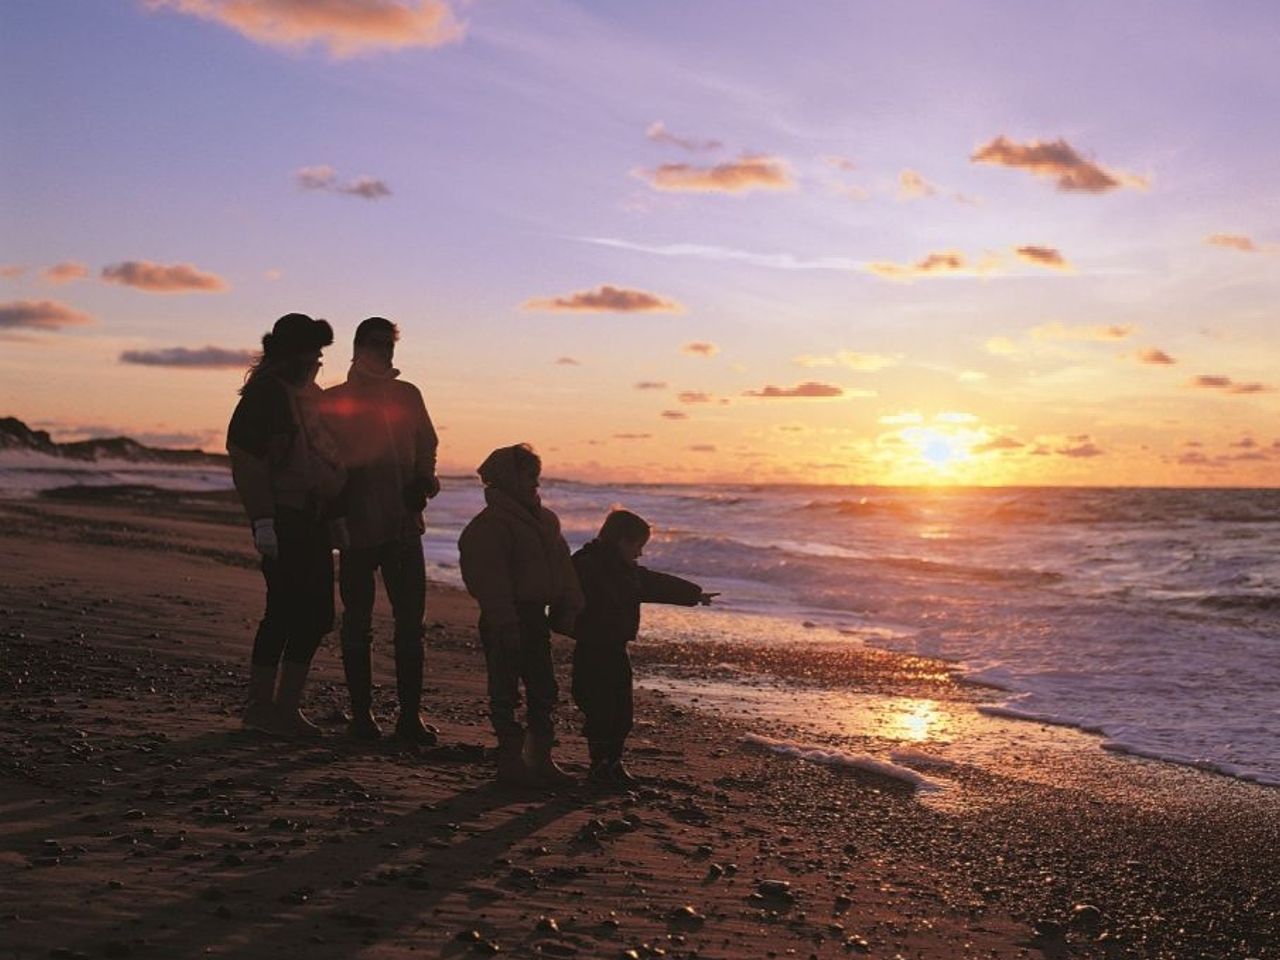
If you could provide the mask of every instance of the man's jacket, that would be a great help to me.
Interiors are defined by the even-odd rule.
[[[347,381],[324,391],[322,409],[348,474],[344,508],[351,548],[372,547],[406,537],[420,536],[425,530],[421,507],[423,491],[435,485],[438,438],[418,388],[396,378],[398,371],[390,370],[385,377],[367,374],[353,363]]]

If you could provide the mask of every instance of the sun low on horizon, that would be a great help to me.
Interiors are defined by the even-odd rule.
[[[246,367],[274,318],[294,310],[330,320],[337,334],[318,381],[328,387],[345,378],[356,323],[377,314],[400,325],[396,365],[427,397],[447,473],[470,473],[493,446],[531,441],[552,476],[593,481],[927,485],[1273,486],[1280,457],[1280,240],[1278,15],[1267,4],[1087,2],[1060,9],[1005,0],[973,3],[714,0],[660,6],[561,0],[358,0],[321,6],[291,0],[51,0],[7,5],[0,15],[0,126],[0,411],[65,440],[123,434],[153,445],[218,450]]]

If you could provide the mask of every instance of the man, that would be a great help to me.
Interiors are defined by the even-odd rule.
[[[425,503],[440,491],[436,471],[438,439],[419,389],[400,379],[392,363],[399,332],[396,325],[383,317],[370,317],[359,324],[354,337],[354,356],[346,382],[324,392],[324,410],[349,475],[345,498],[346,544],[340,544],[339,590],[343,605],[341,632],[342,657],[351,704],[350,734],[360,739],[376,739],[382,734],[371,708],[371,621],[375,592],[374,573],[379,570],[394,616],[394,644],[399,711],[395,736],[418,746],[435,744],[435,730],[423,724],[420,714],[424,654],[425,566],[421,541]]]

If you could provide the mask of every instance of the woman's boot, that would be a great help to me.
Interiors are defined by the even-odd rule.
[[[528,731],[525,747],[529,757],[529,767],[533,775],[541,785],[550,788],[566,788],[576,784],[576,779],[557,764],[551,755],[554,738],[552,734],[544,734]]]
[[[270,732],[290,738],[314,739],[323,736],[323,731],[301,713],[300,707],[310,665],[283,661],[276,704],[275,719]]]

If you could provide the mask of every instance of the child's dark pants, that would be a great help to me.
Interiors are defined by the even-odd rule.
[[[526,719],[529,731],[549,743],[554,735],[553,712],[559,693],[551,655],[549,626],[545,606],[518,605],[519,628],[518,649],[514,637],[505,638],[481,617],[479,626],[486,659],[490,716],[493,727],[500,740],[521,736],[524,730],[514,715],[520,701],[519,683],[524,682],[527,701]]]
[[[631,664],[625,644],[593,644],[581,642],[574,648],[572,694],[575,702],[585,715],[584,734],[588,742],[592,761],[613,762],[621,757],[625,741],[633,726],[633,677]]]

